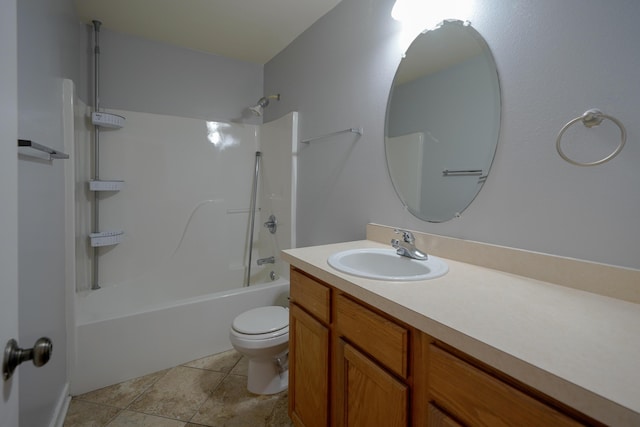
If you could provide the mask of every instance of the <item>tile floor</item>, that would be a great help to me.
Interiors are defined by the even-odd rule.
[[[286,427],[293,426],[287,415],[288,396],[286,391],[278,394],[265,396],[254,395],[246,390],[247,358],[233,350],[196,360],[186,364],[77,396],[72,398],[63,427],[96,427],[100,426],[117,427],[200,427],[204,426],[247,427]]]

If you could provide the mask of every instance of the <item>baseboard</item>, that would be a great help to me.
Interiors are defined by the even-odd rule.
[[[69,392],[69,383],[67,382],[64,387],[60,395],[50,422],[49,427],[63,427],[66,416],[71,399]]]

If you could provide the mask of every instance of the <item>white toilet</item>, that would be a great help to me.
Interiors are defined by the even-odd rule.
[[[234,319],[230,332],[230,340],[234,348],[240,353],[246,356],[249,360],[247,389],[251,392],[257,394],[273,394],[286,390],[288,386],[288,367],[289,313],[288,308],[277,306],[267,306],[249,310],[239,315]]]

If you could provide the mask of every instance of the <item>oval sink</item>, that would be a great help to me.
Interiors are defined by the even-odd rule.
[[[367,249],[357,249],[341,251],[330,256],[327,261],[330,266],[344,273],[360,277],[380,280],[395,281],[415,281],[431,279],[442,276],[448,272],[448,266],[442,259],[429,255],[427,261],[421,261],[398,255],[394,248],[369,248]]]

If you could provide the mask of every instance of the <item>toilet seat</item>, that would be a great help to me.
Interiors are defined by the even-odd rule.
[[[232,334],[238,337],[249,340],[259,340],[277,337],[288,333],[289,329],[289,309],[279,306],[269,306],[267,307],[261,307],[249,310],[241,314],[235,318],[232,324]]]

